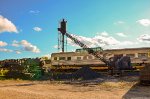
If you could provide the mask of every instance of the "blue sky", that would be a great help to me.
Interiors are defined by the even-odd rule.
[[[150,47],[150,0],[0,0],[0,59],[8,59],[30,57],[39,57],[43,56],[48,55],[54,52],[57,52],[57,43],[58,33],[57,29],[59,25],[59,21],[64,17],[67,21],[67,31],[73,34],[90,47],[95,47],[100,46],[105,49],[120,48],[146,47]],[[72,51],[79,47],[75,45],[72,41],[68,39],[68,51]]]

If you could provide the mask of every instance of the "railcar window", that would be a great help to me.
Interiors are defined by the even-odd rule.
[[[71,60],[71,57],[67,57],[67,60]]]
[[[76,49],[76,52],[81,52],[81,49]]]
[[[114,57],[119,57],[123,56],[123,54],[114,54]]]
[[[65,60],[65,57],[59,57],[59,60]]]
[[[54,60],[57,60],[57,57],[54,57]]]
[[[131,57],[129,58],[134,58],[135,56],[135,54],[127,54],[125,55]]]
[[[81,60],[81,57],[77,57],[77,60]]]
[[[87,58],[87,56],[84,56],[83,59],[86,60]]]
[[[147,58],[148,57],[148,53],[138,53],[138,57],[141,58]]]
[[[92,59],[93,57],[92,56],[88,56],[88,59]]]

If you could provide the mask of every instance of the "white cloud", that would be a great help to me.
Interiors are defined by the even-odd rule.
[[[39,48],[36,47],[38,46],[33,45],[27,41],[25,40],[23,40],[19,42],[15,40],[14,39],[12,46],[19,47],[21,46],[21,48],[22,46],[24,51],[28,51],[36,53],[39,53],[40,52]]]
[[[41,57],[48,57],[49,60],[51,58],[51,54],[47,54]]]
[[[105,36],[107,35],[103,36],[100,34],[101,35],[96,35],[96,36],[92,38],[81,36],[77,36],[70,34],[74,37],[79,39],[78,40],[82,42],[88,46],[89,47],[106,46],[104,45],[114,45],[119,44],[119,41],[114,38],[110,36]],[[68,39],[68,43],[73,46],[78,46],[75,44],[74,43],[72,40]]]
[[[138,43],[131,41],[120,41],[111,36],[107,35],[109,36],[105,36],[101,35],[101,33],[98,34],[100,35],[96,35],[96,36],[89,38],[91,37],[78,36],[71,34],[72,36],[76,38],[80,41],[85,44],[89,47],[101,47],[105,49],[109,49],[120,48],[124,48],[133,47],[133,45],[137,45]],[[77,47],[79,46],[75,44],[72,40],[68,39],[68,41],[69,45]]]
[[[115,34],[121,37],[128,37],[123,33],[117,33]]]
[[[41,51],[36,47],[38,46],[33,45],[27,41],[26,40],[22,40],[20,43],[24,48],[25,51],[30,51],[35,53],[39,53]]]
[[[146,27],[149,26],[150,26],[150,19],[142,19],[140,20],[139,20],[136,22]]]
[[[4,48],[0,48],[0,52],[13,52],[13,50],[8,49]]]
[[[102,45],[100,44],[109,45],[115,45],[119,43],[120,42],[113,37],[111,36],[106,37],[102,36],[96,36],[92,39],[96,41],[96,45],[100,45],[98,44]]]
[[[0,47],[5,46],[9,45],[5,42],[1,41],[0,41]]]
[[[150,43],[150,35],[148,34],[144,34],[140,35],[137,39],[138,41],[143,42]]]
[[[122,41],[124,42],[120,42],[119,45],[123,46],[127,46],[135,44],[138,44],[130,41]]]
[[[30,51],[35,53],[39,53],[40,51],[36,46],[32,45],[27,45],[29,46],[25,46],[24,49],[26,51]]]
[[[39,32],[43,30],[39,27],[34,27],[33,30]]]
[[[19,47],[19,42],[15,40],[14,40],[12,44],[12,46],[17,47]]]
[[[104,32],[101,33],[102,36],[108,36],[108,33],[104,31]]]
[[[101,32],[102,33],[98,32],[95,34],[99,35],[104,36],[109,36],[109,34],[105,31]]]
[[[58,45],[54,45],[54,48],[58,48]]]
[[[13,32],[18,33],[18,31],[16,27],[11,21],[6,18],[4,18],[4,17],[0,15],[0,33],[5,32]]]
[[[17,50],[16,51],[15,50],[16,54],[21,54],[21,51]]]
[[[30,10],[29,13],[33,14],[37,14],[41,12],[37,10]]]
[[[126,22],[122,21],[118,21],[113,23],[116,25],[123,24]]]

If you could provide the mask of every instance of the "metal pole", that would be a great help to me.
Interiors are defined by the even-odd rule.
[[[62,34],[62,52],[64,52],[64,34]]]

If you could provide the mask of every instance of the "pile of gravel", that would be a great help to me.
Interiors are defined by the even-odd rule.
[[[72,74],[73,78],[77,79],[88,80],[100,77],[103,77],[101,74],[94,71],[89,67],[87,66],[85,66],[81,68]]]

